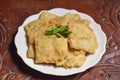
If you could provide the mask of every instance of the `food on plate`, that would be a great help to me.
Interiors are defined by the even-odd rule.
[[[89,25],[86,26],[80,22],[72,22],[70,23],[69,24],[69,30],[72,31],[72,34],[69,35],[68,40],[68,41],[70,45],[70,47],[77,49],[81,49],[89,53],[95,53],[95,51],[98,46],[96,37],[93,32],[93,31],[89,26]]]
[[[35,51],[34,48],[35,50],[34,42],[37,34],[38,35],[43,35],[44,31],[48,28],[53,27],[51,26],[55,26],[55,23],[58,21],[59,17],[55,15],[49,13],[43,12],[38,20],[36,20],[26,25],[25,28],[27,38],[28,46],[28,51],[27,56],[30,58],[34,58]]]
[[[93,56],[98,46],[97,39],[93,31],[90,27],[90,21],[82,19],[80,16],[81,15],[76,14],[68,13],[63,16],[58,16],[54,14],[47,12],[42,12],[38,20],[33,21],[25,26],[24,29],[25,29],[28,46],[27,57],[29,58],[33,58],[35,64],[52,64],[56,66],[60,66],[65,68],[69,68],[82,66],[85,62],[87,56],[85,55],[89,53]]]

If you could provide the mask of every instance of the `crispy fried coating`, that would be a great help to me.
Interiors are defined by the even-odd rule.
[[[59,19],[59,17],[58,16],[47,12],[43,12],[39,18],[38,20],[33,21],[25,26],[26,35],[28,44],[28,48],[27,55],[29,58],[34,58],[35,57],[34,54],[35,54],[34,51],[35,53],[34,48],[36,47],[34,47],[36,35],[44,33],[44,32],[46,29],[46,28],[55,26],[55,24]]]
[[[25,26],[26,35],[28,44],[28,48],[27,55],[29,58],[34,58],[34,40],[35,36],[37,33],[38,28],[37,25],[41,26],[39,24],[39,20],[36,20],[30,23]]]
[[[35,63],[55,63],[59,61],[64,60],[64,58],[68,55],[67,52],[68,54],[67,49],[68,51],[67,47],[68,49],[67,44],[67,39],[63,38],[56,38],[56,36],[48,37],[47,37],[44,35],[43,34],[41,38],[37,38],[35,41],[35,46],[36,54]]]
[[[82,66],[85,62],[86,60],[86,55],[85,57],[86,53],[85,51],[72,49],[73,48],[70,49],[69,45],[68,47],[68,54],[65,59],[56,63],[57,66],[63,66],[65,68],[78,67]]]
[[[89,26],[90,25],[86,26],[81,23],[77,22],[71,22],[73,23],[69,23],[69,28],[73,33],[68,36],[68,41],[70,45],[70,47],[74,48],[79,50],[80,49],[90,53],[95,53],[95,51],[98,46],[97,40],[95,35],[93,31]]]
[[[70,23],[68,22],[71,22],[81,20],[81,17],[77,14],[67,13],[63,16],[59,18],[61,19],[57,22],[57,25],[66,26]]]

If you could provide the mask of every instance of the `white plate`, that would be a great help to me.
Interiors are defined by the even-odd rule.
[[[101,31],[101,26],[94,21],[89,15],[79,12],[78,12],[75,10],[71,10],[60,8],[53,8],[55,9],[48,10],[44,10],[37,14],[31,16],[27,18],[24,22],[19,28],[17,33],[15,37],[15,43],[17,50],[18,55],[20,56],[25,63],[26,64],[30,67],[34,69],[43,73],[48,74],[60,76],[64,76],[71,75],[73,74],[82,72],[93,66],[98,63],[104,53],[105,53],[106,49],[106,36],[102,30]],[[93,55],[91,55],[87,56],[87,59],[85,63],[82,67],[67,69],[65,69],[61,67],[54,67],[49,65],[35,64],[34,63],[33,59],[31,59],[27,58],[26,53],[27,55],[27,48],[28,50],[26,39],[24,28],[24,26],[34,20],[38,19],[39,15],[44,11],[48,11],[47,12],[53,13],[59,16],[63,16],[65,14],[69,12],[72,13],[76,13],[80,15],[82,17],[80,18],[86,19],[91,21],[90,27],[94,30],[94,32],[97,37],[98,42],[99,46],[97,49],[95,54]]]

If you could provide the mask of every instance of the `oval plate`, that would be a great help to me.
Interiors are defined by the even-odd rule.
[[[19,27],[18,31],[15,37],[15,43],[17,50],[18,55],[21,57],[25,64],[26,64],[30,67],[40,72],[47,74],[55,75],[60,76],[64,76],[71,75],[73,74],[82,72],[93,66],[97,64],[102,57],[103,53],[104,54],[106,50],[106,36],[102,30],[100,25],[96,23],[93,19],[93,18],[86,14],[79,12],[75,10],[71,10],[60,8],[53,8],[55,9],[48,10],[44,10],[37,14],[33,15],[32,15],[25,20],[23,24]],[[66,68],[59,67],[55,67],[51,65],[35,64],[33,60],[34,59],[27,58],[27,50],[28,48],[26,38],[26,34],[24,30],[24,26],[33,21],[39,18],[39,15],[43,12],[45,11],[55,14],[59,16],[62,16],[66,14],[67,13],[73,13],[78,14],[82,17],[80,18],[86,19],[91,21],[90,27],[92,28],[97,38],[99,46],[97,49],[95,54],[87,56],[87,59],[84,65],[80,67],[76,68],[64,69]]]

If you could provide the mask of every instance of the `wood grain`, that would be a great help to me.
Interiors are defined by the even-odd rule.
[[[21,1],[15,0],[0,0],[0,80],[120,80],[120,37],[119,39],[120,33],[120,0],[28,0],[19,0]],[[16,48],[14,42],[14,37],[16,33],[18,28],[29,15],[35,14],[41,11],[42,10],[46,10],[54,8],[55,8],[58,7],[69,9],[75,9],[78,11],[88,14],[92,17],[94,18],[94,20],[102,26],[102,29],[105,33],[107,37],[107,42],[106,49],[107,49],[104,55],[99,63],[93,67],[82,73],[79,73],[74,75],[62,77],[55,76],[43,74],[34,70],[30,68],[26,65],[24,63],[21,59],[17,54],[16,52]]]

